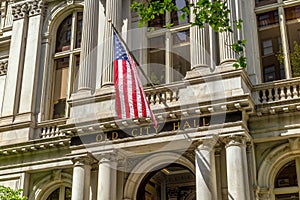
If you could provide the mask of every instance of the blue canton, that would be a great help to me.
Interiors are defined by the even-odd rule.
[[[116,34],[115,32],[114,34],[114,60],[127,60],[127,61],[129,60],[128,57],[127,53],[123,45],[120,41],[117,35]]]

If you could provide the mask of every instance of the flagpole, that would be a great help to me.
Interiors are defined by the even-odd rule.
[[[114,24],[113,24],[111,19],[109,19],[108,22],[111,23],[113,29],[116,33],[121,41],[124,45],[127,51],[131,56],[134,61],[139,68],[143,75],[146,79],[149,84],[150,82],[151,87],[154,88],[155,86],[151,80],[149,78],[141,67],[139,63],[135,57],[132,53],[131,51],[124,40],[123,39],[116,28],[115,28]]]

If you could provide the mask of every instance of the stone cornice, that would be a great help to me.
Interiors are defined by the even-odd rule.
[[[70,139],[65,137],[61,137],[60,139],[56,138],[55,140],[51,139],[46,139],[36,140],[21,144],[15,145],[4,146],[0,148],[0,154],[1,156],[5,156],[16,155],[25,153],[30,152],[34,152],[48,149],[63,148],[68,147],[70,144]]]

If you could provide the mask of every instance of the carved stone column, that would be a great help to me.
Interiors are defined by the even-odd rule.
[[[119,21],[121,21],[117,18],[122,15],[121,9],[121,5],[122,1],[118,0],[108,0],[110,1],[106,1],[106,17],[104,33],[104,40],[103,49],[104,49],[103,53],[103,57],[102,86],[107,85],[112,85],[113,83],[113,33],[112,24],[107,20],[112,20],[112,22],[117,29],[119,28]]]
[[[35,110],[36,100],[36,95],[39,67],[40,61],[42,26],[44,10],[44,0],[34,0],[28,2],[29,13],[28,26],[28,33],[26,42],[26,46],[24,64],[23,76],[22,78],[20,99],[19,108],[19,112],[18,116],[17,121],[25,121],[23,120],[29,121],[33,120],[32,117]]]
[[[117,164],[116,155],[114,154],[108,154],[104,155],[101,155],[99,160],[98,177],[98,199],[116,200],[117,178]]]
[[[21,83],[21,76],[22,78],[24,60],[25,46],[27,34],[28,10],[29,10],[27,1],[24,3],[18,3],[13,6],[12,9],[14,21],[13,23],[11,40],[10,47],[9,59],[8,64],[8,69],[4,91],[4,95],[3,102],[2,112],[1,116],[8,118],[5,120],[0,120],[4,123],[12,123],[13,115],[17,113],[18,106],[19,102]]]
[[[229,136],[231,137],[226,137],[224,140],[226,144],[226,165],[227,169],[228,191],[228,198],[231,199],[247,200],[250,199],[249,189],[248,174],[246,158],[246,143],[245,145],[246,139],[244,136]]]
[[[96,61],[97,55],[97,40],[98,26],[99,0],[85,0],[83,16],[82,40],[81,46],[80,65],[79,72],[78,89],[79,91],[86,90],[90,91],[93,90],[93,86],[95,78],[95,71],[97,60]]]
[[[196,177],[196,194],[197,200],[213,200],[217,199],[217,188],[216,179],[215,158],[215,146],[216,142],[217,142],[215,138],[210,138],[212,139],[207,139],[200,144],[195,151],[196,155],[195,157]]]
[[[72,191],[72,200],[78,200],[89,199],[90,185],[91,165],[95,162],[93,158],[87,156],[85,157],[81,157],[72,159],[74,163],[73,172]]]

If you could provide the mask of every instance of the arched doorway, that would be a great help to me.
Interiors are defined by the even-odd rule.
[[[148,173],[144,178],[139,186],[136,199],[141,200],[192,200],[196,199],[195,197],[196,193],[195,186],[195,175],[187,168],[182,165],[178,164],[171,164],[167,166],[158,167],[157,170]]]

